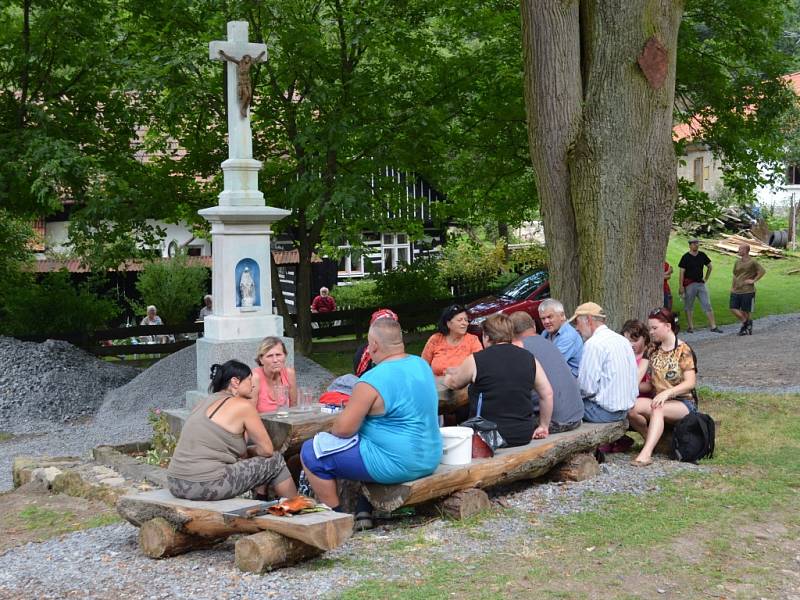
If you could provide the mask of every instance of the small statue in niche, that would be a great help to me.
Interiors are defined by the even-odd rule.
[[[249,267],[245,267],[241,275],[239,285],[239,289],[241,297],[241,307],[253,307],[255,300],[255,283],[250,271]]]
[[[223,50],[219,50],[219,54],[224,60],[229,61],[237,65],[237,94],[240,110],[241,119],[247,118],[247,112],[252,100],[253,93],[250,72],[251,66],[255,63],[262,62],[266,52],[262,52],[254,58],[247,53],[239,60],[227,54]]]

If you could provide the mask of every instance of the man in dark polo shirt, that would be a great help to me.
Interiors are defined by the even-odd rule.
[[[707,316],[711,332],[724,333],[716,324],[705,283],[709,278],[712,271],[711,260],[705,253],[699,250],[699,240],[693,237],[688,241],[690,250],[681,257],[679,264],[679,294],[684,297],[684,306],[687,318],[687,333],[693,333],[693,307],[695,299],[699,299],[702,308]]]

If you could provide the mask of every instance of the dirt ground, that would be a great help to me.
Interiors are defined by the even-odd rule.
[[[0,554],[13,547],[31,542],[39,542],[66,533],[89,527],[106,525],[119,519],[114,509],[100,502],[73,497],[62,494],[52,495],[32,490],[27,490],[23,488],[0,495]]]
[[[732,324],[722,327],[730,334],[724,335],[706,333],[681,335],[693,348],[698,358],[698,373],[700,385],[735,391],[758,391],[770,393],[800,393],[800,363],[797,350],[800,346],[800,315],[785,315],[756,320],[751,336],[737,336],[738,327]]]

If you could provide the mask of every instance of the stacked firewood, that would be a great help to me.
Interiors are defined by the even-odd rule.
[[[746,233],[726,236],[722,239],[717,241],[709,246],[713,249],[726,254],[736,255],[740,244],[750,244],[750,256],[765,256],[775,258],[784,258],[785,254],[782,250],[771,247],[753,236]]]

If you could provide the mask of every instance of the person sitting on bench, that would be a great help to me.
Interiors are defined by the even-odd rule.
[[[498,431],[509,446],[520,446],[530,443],[531,439],[545,438],[549,433],[553,402],[553,392],[544,370],[530,352],[513,344],[513,325],[508,315],[498,313],[487,318],[483,325],[483,344],[485,349],[467,357],[460,366],[446,370],[445,384],[452,389],[461,389],[469,384],[470,418],[477,415],[478,397],[482,395],[481,416],[497,424]],[[531,392],[535,389],[540,398],[539,426],[534,428],[534,416]]]
[[[297,495],[297,490],[281,454],[275,451],[252,398],[253,392],[252,372],[248,366],[238,361],[231,360],[221,365],[212,365],[210,390],[215,394],[196,406],[184,424],[177,446],[167,471],[168,487],[173,496],[190,500],[217,501],[236,497],[251,489],[257,489],[265,494],[267,485],[272,485],[279,496],[290,497]],[[255,444],[247,447],[245,436]]]
[[[644,446],[632,463],[636,466],[647,466],[652,464],[652,453],[663,433],[665,423],[676,423],[691,412],[698,412],[693,393],[696,383],[696,366],[693,352],[689,345],[676,337],[679,329],[677,315],[665,307],[652,310],[648,317],[648,326],[652,342],[645,353],[643,360],[648,362],[648,369],[655,395],[652,399],[640,397],[628,414],[630,425],[645,438]]]
[[[305,441],[301,450],[302,465],[317,499],[335,510],[340,510],[336,479],[393,484],[414,480],[432,474],[441,459],[442,444],[437,415],[438,401],[433,375],[428,364],[418,356],[406,354],[400,324],[393,319],[381,318],[371,324],[368,334],[368,350],[376,366],[365,373],[354,387],[350,400],[331,427],[330,434],[342,439],[341,450],[317,455],[314,440]],[[364,511],[364,520],[369,519],[369,505],[357,509],[357,520]]]

